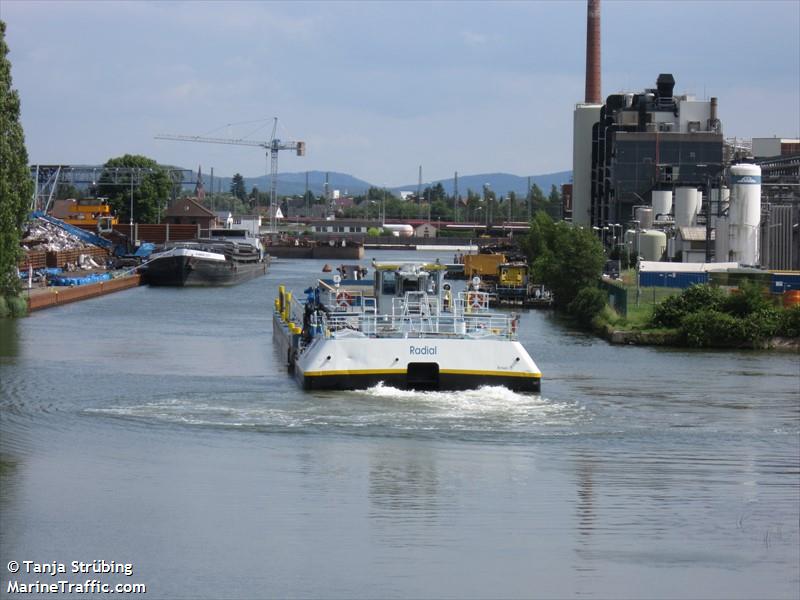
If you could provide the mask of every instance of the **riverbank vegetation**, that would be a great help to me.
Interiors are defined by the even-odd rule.
[[[781,307],[779,299],[771,296],[758,282],[743,282],[739,288],[729,291],[707,284],[694,285],[680,293],[669,296],[653,306],[646,306],[630,311],[623,317],[606,305],[592,321],[593,328],[615,341],[631,343],[648,343],[700,348],[761,348],[783,345],[782,339],[790,346],[796,347],[800,337],[800,306]]]
[[[554,222],[545,212],[537,212],[531,222],[530,233],[523,243],[536,280],[551,290],[556,310],[582,328],[591,329],[615,342],[624,343],[668,345],[701,348],[760,348],[780,345],[775,340],[788,340],[787,345],[795,348],[800,340],[800,306],[782,307],[779,300],[757,282],[744,282],[730,292],[708,284],[695,285],[683,291],[667,288],[634,289],[635,275],[623,273],[623,279],[612,284],[622,289],[623,301],[628,292],[636,292],[636,302],[627,303],[623,316],[608,304],[610,292],[599,284],[605,259],[601,243],[591,231],[563,222]]]
[[[11,65],[7,58],[9,50],[5,39],[6,24],[0,20],[0,242],[0,318],[10,315],[18,316],[26,313],[26,304],[20,296],[21,286],[17,271],[17,264],[20,258],[20,243],[21,229],[26,217],[33,190],[33,184],[30,175],[23,131],[19,118],[20,114],[20,100],[17,91],[12,88]]]
[[[597,286],[605,260],[602,245],[595,235],[589,230],[577,227],[563,221],[555,222],[545,211],[537,211],[531,222],[530,233],[522,244],[537,282],[541,283],[552,292],[555,310],[568,314],[584,327],[590,326],[593,320],[606,304],[606,296]]]

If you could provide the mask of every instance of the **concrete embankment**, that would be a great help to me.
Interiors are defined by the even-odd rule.
[[[29,312],[42,309],[100,296],[135,287],[141,285],[141,277],[138,273],[96,283],[71,287],[61,287],[57,286],[31,289],[27,299]]]
[[[681,344],[679,333],[666,331],[636,331],[614,330],[611,327],[597,331],[598,334],[612,344],[647,346],[663,346],[677,348],[686,348],[685,344]],[[792,352],[800,352],[800,339],[796,338],[773,337],[755,342],[744,343],[736,348],[741,349],[774,350]]]

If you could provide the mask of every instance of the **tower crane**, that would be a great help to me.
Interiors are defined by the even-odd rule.
[[[259,147],[264,148],[269,156],[271,161],[270,176],[270,232],[276,232],[275,216],[277,211],[277,189],[278,153],[282,150],[295,150],[297,156],[305,156],[305,141],[282,141],[276,137],[277,124],[278,118],[275,116],[270,141],[260,141],[237,138],[222,138],[182,135],[166,134],[156,135],[155,139],[209,143]]]

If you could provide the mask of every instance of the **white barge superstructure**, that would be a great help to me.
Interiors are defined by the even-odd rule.
[[[517,391],[539,392],[541,379],[540,370],[517,338],[518,315],[488,312],[488,294],[470,289],[454,293],[443,279],[443,265],[373,263],[375,274],[371,295],[365,283],[335,280],[333,286],[321,280],[317,286],[304,291],[305,297],[300,301],[281,286],[273,314],[273,339],[290,372],[304,389],[362,389],[381,383],[400,388],[445,390],[468,389],[484,385],[501,385]]]

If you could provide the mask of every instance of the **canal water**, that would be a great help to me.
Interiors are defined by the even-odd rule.
[[[800,366],[797,355],[763,352],[709,352],[616,346],[564,327],[546,310],[523,314],[520,338],[544,373],[541,395],[518,395],[498,386],[459,393],[401,391],[381,386],[366,391],[306,393],[298,389],[272,347],[270,310],[279,282],[298,293],[320,273],[323,261],[275,261],[267,276],[232,288],[204,289],[141,288],[33,314],[29,319],[0,322],[0,593],[10,598],[9,581],[146,583],[148,598],[326,597],[596,598],[798,598],[800,594]],[[72,561],[132,563],[132,575],[71,574]],[[24,561],[65,564],[67,575],[25,573]],[[378,259],[451,257],[451,255],[374,253]],[[22,563],[19,574],[9,574],[10,560]]]

